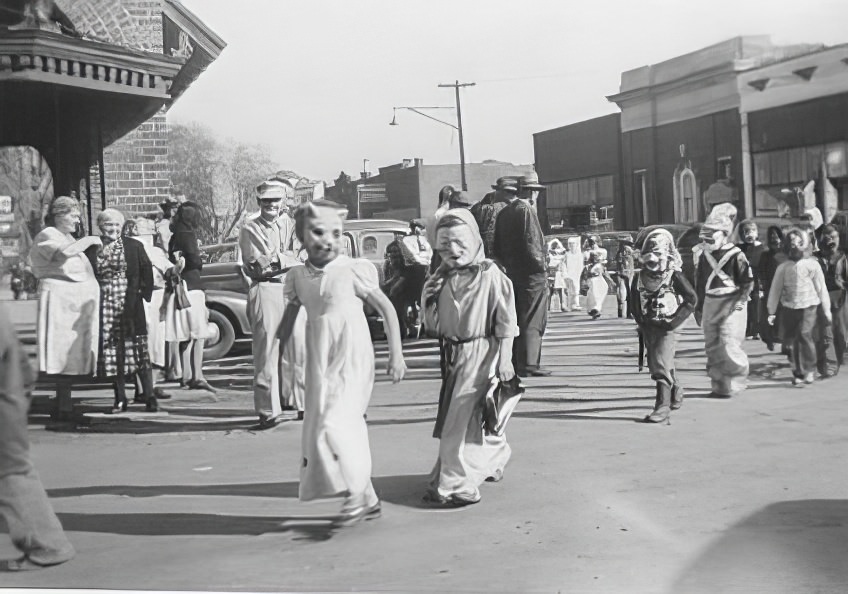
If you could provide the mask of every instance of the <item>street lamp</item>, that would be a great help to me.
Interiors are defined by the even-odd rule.
[[[465,168],[464,141],[462,123],[460,98],[459,91],[461,87],[473,86],[477,83],[461,83],[457,80],[455,83],[447,84],[439,84],[438,87],[451,87],[455,89],[457,120],[457,125],[452,124],[429,115],[419,110],[426,109],[452,109],[449,107],[438,106],[434,107],[418,107],[398,106],[393,108],[393,118],[389,125],[397,126],[396,111],[400,109],[408,110],[440,123],[448,126],[458,131],[459,139],[461,174],[461,185],[463,191],[467,191],[466,175]]]

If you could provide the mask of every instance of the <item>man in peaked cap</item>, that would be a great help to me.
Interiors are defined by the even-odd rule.
[[[733,231],[736,209],[732,205],[721,205],[714,208],[703,225],[699,236],[705,246],[700,254],[696,269],[696,290],[698,301],[695,312],[696,321],[703,327],[708,370],[711,380],[713,397],[726,398],[736,395],[745,389],[749,369],[748,358],[742,347],[745,338],[747,315],[747,303],[754,281],[750,265],[743,252],[728,239]]]
[[[513,342],[513,364],[518,376],[548,376],[551,372],[540,367],[542,337],[546,328],[548,303],[547,272],[547,250],[540,224],[535,211],[518,192],[509,194],[509,203],[499,211],[495,223],[492,256],[505,268],[506,274],[513,284],[515,292],[516,311],[520,333]],[[533,189],[525,186],[526,195],[532,195]]]
[[[484,250],[487,257],[491,258],[493,252],[495,222],[499,212],[518,194],[518,179],[514,176],[505,176],[498,179],[492,187],[494,191],[489,193],[479,202],[471,206],[470,210],[478,225],[484,245]]]
[[[252,333],[252,350],[254,361],[254,405],[262,429],[273,427],[283,420],[283,406],[297,408],[299,412],[303,410],[302,356],[302,340],[298,339],[298,325],[305,331],[305,315],[301,312],[291,341],[281,349],[278,333],[286,305],[283,292],[283,277],[291,267],[302,264],[296,256],[298,250],[294,230],[294,220],[283,211],[284,202],[294,193],[291,184],[284,180],[270,179],[257,186],[257,199],[260,209],[258,216],[247,221],[240,230],[239,241],[245,276],[252,282],[249,290],[247,311]]]

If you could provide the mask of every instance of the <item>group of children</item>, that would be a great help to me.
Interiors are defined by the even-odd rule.
[[[660,229],[647,235],[641,248],[641,268],[631,284],[630,306],[647,350],[650,373],[657,384],[656,408],[644,420],[655,423],[667,421],[672,410],[681,406],[684,394],[674,372],[675,331],[692,312],[703,331],[712,398],[731,398],[746,388],[749,369],[748,358],[742,347],[745,338],[762,338],[770,351],[780,342],[792,365],[793,385],[813,384],[817,372],[823,379],[835,375],[844,360],[847,322],[844,292],[848,286],[848,260],[840,248],[840,231],[831,225],[815,225],[815,212],[801,218],[804,227],[793,227],[784,233],[778,226],[769,227],[767,247],[759,241],[757,223],[748,219],[735,226],[736,208],[727,203],[715,206],[700,229],[701,244],[694,249],[695,287],[682,275],[682,262],[670,234]],[[734,228],[739,241],[734,243]]]

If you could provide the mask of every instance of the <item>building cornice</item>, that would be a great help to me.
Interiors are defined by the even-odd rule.
[[[0,41],[0,81],[21,81],[38,82],[169,99],[170,86],[184,65],[184,59],[124,47],[106,43],[75,38],[53,32],[34,29],[4,31]]]

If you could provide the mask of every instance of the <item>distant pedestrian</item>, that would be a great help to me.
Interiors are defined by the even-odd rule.
[[[75,552],[51,506],[41,481],[32,464],[29,453],[28,414],[35,375],[15,333],[13,324],[4,304],[0,304],[0,515],[4,518],[13,545],[24,555],[20,558],[0,561],[0,571],[26,571],[63,563],[75,557]]]
[[[789,260],[779,265],[772,283],[768,303],[769,323],[773,323],[778,304],[782,307],[783,317],[783,340],[792,346],[793,385],[814,383],[817,363],[817,355],[814,334],[819,317],[819,305],[828,324],[832,321],[831,305],[823,271],[818,261],[808,255],[810,238],[806,230],[792,229],[785,235],[785,247]]]
[[[498,179],[492,187],[494,191],[489,193],[481,200],[471,206],[470,210],[476,221],[483,241],[486,257],[494,258],[494,241],[496,220],[501,210],[518,195],[518,179],[513,176],[505,176]]]
[[[616,267],[616,293],[618,305],[618,317],[621,318],[625,317],[632,318],[630,302],[630,289],[635,272],[634,239],[628,234],[618,236],[618,250],[615,257]]]
[[[443,377],[434,437],[440,438],[438,459],[430,476],[426,500],[439,505],[460,506],[477,503],[480,499],[479,485],[486,480],[499,481],[512,452],[503,435],[483,435],[483,403],[488,393],[496,388],[499,381],[506,382],[515,377],[512,361],[512,343],[518,329],[512,283],[492,261],[485,259],[481,238],[473,217],[466,210],[455,210],[444,215],[438,222],[436,248],[442,258],[442,264],[426,283],[422,297],[425,326],[444,341],[446,353],[446,373]]]
[[[760,257],[759,265],[756,274],[759,280],[761,294],[758,316],[760,334],[768,350],[773,351],[776,343],[780,343],[780,308],[778,307],[775,324],[771,326],[768,322],[768,309],[767,304],[772,281],[778,266],[788,259],[783,247],[783,232],[779,226],[770,226],[767,231],[767,250]]]
[[[648,364],[652,379],[656,382],[656,394],[654,410],[645,418],[645,422],[658,423],[668,420],[671,409],[679,409],[683,401],[683,389],[678,380],[675,369],[677,330],[693,312],[697,303],[697,297],[694,290],[682,272],[682,261],[670,233],[664,229],[656,229],[645,238],[641,252],[642,269],[632,282],[630,302],[635,320],[639,327],[646,347]]]
[[[548,376],[552,372],[540,366],[543,337],[547,322],[547,302],[548,296],[547,283],[546,244],[536,213],[516,194],[508,194],[509,202],[497,216],[492,253],[493,259],[503,266],[514,288],[516,310],[520,332],[513,343],[513,364],[518,377],[535,376]]]
[[[820,310],[819,331],[816,337],[817,347],[818,370],[825,377],[833,375],[844,362],[848,324],[846,302],[846,290],[848,290],[848,258],[840,248],[839,229],[832,225],[825,225],[822,230],[819,244],[820,250],[815,255],[823,271],[827,290],[830,298],[832,317],[832,325],[824,324],[821,319],[823,312]]]
[[[318,200],[302,204],[295,213],[296,233],[308,256],[305,266],[293,267],[286,275],[283,290],[287,304],[279,334],[282,345],[290,338],[301,307],[306,309],[308,316],[307,332],[305,417],[302,435],[302,458],[299,496],[302,501],[341,496],[346,498],[335,524],[345,527],[381,515],[381,504],[371,482],[372,465],[365,414],[371,395],[374,379],[374,354],[367,321],[363,309],[363,302],[368,303],[382,316],[389,345],[388,373],[395,383],[403,379],[405,368],[397,318],[391,303],[380,289],[377,270],[371,262],[342,255],[343,221],[348,211],[334,202]]]
[[[700,254],[696,271],[696,288],[698,303],[695,314],[696,320],[703,328],[708,371],[711,380],[713,397],[726,398],[737,395],[746,388],[749,369],[748,358],[742,347],[745,337],[748,298],[753,286],[753,275],[747,260],[739,248],[729,241],[736,211],[731,205],[722,205],[713,209],[703,225],[700,234],[704,247]]]
[[[567,312],[567,295],[566,291],[567,285],[566,281],[567,271],[565,260],[565,249],[559,239],[555,238],[548,243],[547,261],[549,290],[548,306],[549,312],[553,306],[555,296],[556,297],[558,309],[562,312]]]
[[[600,246],[600,238],[596,235],[592,235],[587,239],[584,254],[584,273],[588,283],[587,304],[588,314],[594,319],[600,318],[602,314],[606,297],[609,292],[610,287],[606,280],[607,276],[606,267],[608,260],[608,253],[606,249]]]
[[[759,232],[757,224],[754,220],[746,219],[739,224],[739,241],[738,246],[746,257],[750,265],[754,280],[754,285],[747,306],[746,338],[759,339],[760,335],[758,313],[760,309],[760,300],[763,296],[758,272],[761,257],[768,249],[759,239]]]
[[[584,267],[584,257],[581,247],[580,237],[576,236],[572,236],[567,239],[566,244],[567,250],[565,255],[566,273],[567,310],[572,311],[579,311],[583,308],[580,303],[581,283]]]

